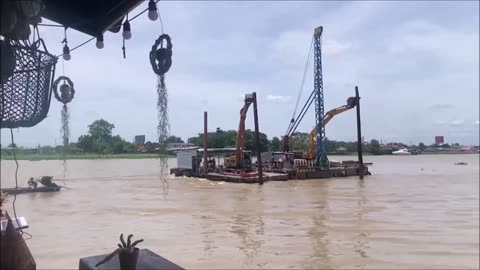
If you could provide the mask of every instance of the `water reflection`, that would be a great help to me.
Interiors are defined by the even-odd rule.
[[[40,269],[71,269],[78,265],[78,257],[107,253],[120,232],[131,232],[145,239],[144,247],[162,255],[187,269],[211,269],[266,268],[277,269],[296,268],[437,269],[441,268],[462,269],[479,269],[479,263],[479,192],[479,155],[419,156],[408,157],[367,157],[376,165],[371,169],[375,173],[361,182],[354,178],[304,181],[268,182],[263,186],[221,183],[180,178],[171,179],[168,200],[162,199],[162,186],[158,179],[158,160],[69,160],[67,185],[73,189],[54,193],[21,194],[16,199],[17,215],[26,217],[31,227],[26,231],[34,236],[27,242]],[[62,179],[61,162],[51,161],[27,162],[22,160],[18,179],[27,179],[32,176],[51,175],[56,171],[55,178]],[[14,187],[15,164],[11,161],[1,161],[2,187]],[[468,162],[468,166],[454,166],[458,159]],[[12,213],[12,197],[7,203],[7,210]]]
[[[353,248],[355,253],[360,256],[360,262],[354,266],[362,269],[365,267],[368,256],[366,251],[369,249],[368,242],[369,244],[368,238],[370,234],[366,231],[364,217],[367,208],[368,200],[365,194],[365,180],[358,180],[358,184],[356,190],[357,205],[355,223],[355,227],[358,231]]]
[[[251,189],[242,189],[237,202],[233,208],[233,212],[231,216],[231,228],[230,232],[238,236],[240,244],[237,248],[241,250],[245,257],[243,264],[246,266],[252,265],[255,261],[255,259],[264,243],[263,237],[264,235],[264,224],[262,211],[263,207],[263,199],[259,199],[258,195],[262,193],[262,189],[260,188],[255,191]]]
[[[320,185],[321,187],[319,191],[318,189],[314,192],[309,191],[308,195],[313,197],[315,202],[314,213],[311,217],[312,221],[312,225],[308,232],[312,245],[313,252],[309,259],[309,262],[306,267],[308,268],[323,269],[331,269],[330,253],[327,247],[329,243],[327,236],[327,227],[325,223],[326,219],[329,215],[330,209],[329,211],[328,197],[329,191],[328,180],[326,180]]]

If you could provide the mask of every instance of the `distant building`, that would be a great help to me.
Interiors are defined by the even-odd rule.
[[[145,142],[145,135],[139,135],[135,136],[134,140],[134,144],[137,145],[143,145]]]
[[[444,136],[435,136],[435,144],[439,145],[440,144],[444,144]]]

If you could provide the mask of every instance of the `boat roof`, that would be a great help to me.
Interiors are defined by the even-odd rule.
[[[98,36],[106,31],[119,32],[123,18],[129,12],[144,2],[143,0],[64,0],[60,1],[56,0],[43,0],[45,8],[40,15],[47,19],[58,23],[66,27],[71,28],[91,36]]]
[[[207,151],[207,153],[214,153],[221,154],[234,153],[236,150],[236,148],[208,148]],[[205,149],[201,148],[197,150],[199,153],[203,153]],[[251,153],[251,151],[249,150],[243,150],[244,153]]]

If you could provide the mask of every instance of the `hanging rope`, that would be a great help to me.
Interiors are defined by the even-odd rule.
[[[73,100],[75,93],[74,85],[70,78],[64,76],[60,76],[54,81],[53,86],[53,92],[55,97],[59,102],[63,103],[61,114],[61,128],[60,132],[63,139],[63,179],[66,179],[67,165],[66,154],[69,143],[70,132],[69,127],[70,114],[68,109],[67,104]],[[63,83],[58,90],[58,83],[63,82]]]
[[[286,135],[290,129],[291,129],[293,124],[295,121],[296,114],[299,104],[301,97],[303,92],[304,86],[310,65],[312,57],[314,40],[313,35],[312,38],[310,48],[308,53],[304,70],[297,98],[292,116],[291,120],[287,129]]]
[[[154,73],[158,75],[157,86],[157,95],[158,125],[157,129],[160,148],[160,176],[162,180],[164,198],[166,198],[168,191],[168,183],[165,178],[168,174],[168,159],[165,154],[167,153],[167,145],[166,141],[170,132],[170,128],[168,116],[168,93],[165,81],[165,75],[169,70],[172,64],[172,45],[170,36],[166,34],[162,33],[159,37],[155,42],[149,55],[150,62]],[[166,42],[166,47],[164,47],[164,42]],[[162,31],[163,33],[163,23],[162,25]]]
[[[11,142],[11,148],[13,156],[15,163],[15,176],[14,174],[15,182],[15,188],[17,189],[19,188],[18,183],[18,178],[19,164],[16,155],[16,147],[13,134],[13,129],[10,128]],[[16,201],[17,195],[16,193],[12,196],[14,196],[14,199],[12,205],[13,210],[15,219],[17,219],[16,208]],[[27,240],[32,238],[32,235],[25,232],[20,228],[19,229],[22,237],[24,233],[30,237]]]

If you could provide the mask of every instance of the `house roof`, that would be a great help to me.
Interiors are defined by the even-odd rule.
[[[97,36],[109,30],[113,32],[118,32],[121,27],[122,21],[128,12],[134,9],[144,1],[140,0],[64,0],[60,1],[56,0],[43,0],[45,7],[41,14],[42,17],[91,36]]]

